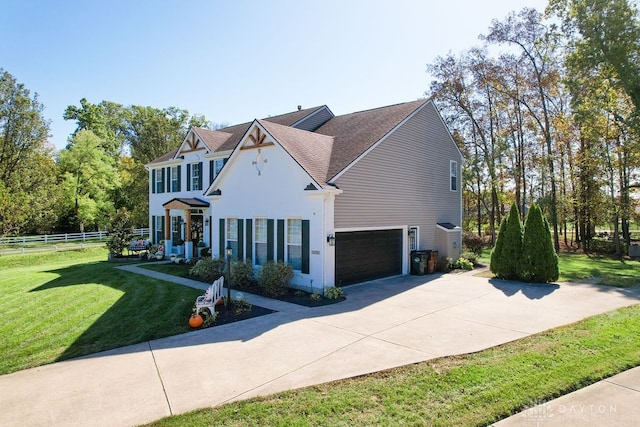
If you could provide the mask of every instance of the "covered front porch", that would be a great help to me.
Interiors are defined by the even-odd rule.
[[[175,198],[162,205],[165,211],[164,237],[166,250],[167,255],[175,254],[191,260],[194,256],[199,256],[198,249],[199,242],[203,242],[204,247],[210,247],[211,236],[209,203],[203,200],[195,198]]]

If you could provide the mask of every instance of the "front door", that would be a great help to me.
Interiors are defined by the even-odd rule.
[[[199,241],[202,241],[203,237],[203,215],[199,214],[192,214],[191,219],[191,240],[195,249]]]

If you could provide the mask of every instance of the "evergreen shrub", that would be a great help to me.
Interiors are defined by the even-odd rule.
[[[117,256],[122,256],[124,249],[130,246],[132,237],[133,237],[134,228],[130,218],[130,214],[126,208],[120,208],[117,212],[111,219],[111,225],[109,229],[109,240],[105,243],[111,253]]]
[[[513,203],[508,214],[503,220],[500,227],[500,232],[497,238],[496,247],[492,253],[491,258],[491,270],[497,277],[505,279],[518,279],[518,268],[522,251],[522,228],[522,224],[520,220],[520,214],[517,205]]]
[[[255,281],[253,265],[251,260],[246,260],[242,261],[237,261],[231,264],[231,277],[233,287],[249,288],[253,286]]]
[[[293,270],[291,266],[280,261],[276,263],[272,261],[268,261],[260,268],[258,275],[258,285],[265,295],[273,297],[277,297],[286,294],[293,276]]]
[[[522,245],[522,254],[519,266],[518,273],[519,278],[523,281],[541,283],[551,282],[557,280],[559,276],[558,257],[555,251],[548,222],[544,217],[538,205],[533,204],[528,213],[525,224]]]
[[[189,274],[196,277],[205,282],[211,283],[224,275],[226,264],[224,259],[209,258],[205,258],[197,261],[195,265],[189,270]]]

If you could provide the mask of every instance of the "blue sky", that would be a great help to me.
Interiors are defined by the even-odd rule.
[[[46,108],[44,114],[51,122],[51,142],[62,149],[76,124],[61,117],[67,105],[77,105],[83,97],[95,104],[105,99],[127,105],[148,105],[159,108],[174,106],[204,115],[212,122],[234,124],[293,111],[301,104],[304,108],[327,104],[334,114],[343,114],[421,98],[431,82],[425,71],[427,63],[449,52],[457,53],[479,44],[478,35],[487,31],[492,19],[502,19],[511,11],[530,6],[542,11],[546,4],[544,0],[450,0],[446,1],[416,0],[351,0],[314,2],[286,0],[257,1],[231,0],[136,1],[2,0],[0,11],[0,66],[38,96]]]

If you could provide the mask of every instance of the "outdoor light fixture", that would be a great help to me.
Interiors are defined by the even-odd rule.
[[[329,234],[327,237],[327,241],[329,244],[329,246],[335,246],[336,240],[334,234]]]
[[[204,222],[206,227],[207,226],[209,225],[209,218],[206,218]]]
[[[231,273],[230,269],[231,257],[233,253],[233,251],[230,245],[228,244],[226,248],[227,268],[227,286],[226,284],[227,290],[227,298],[225,302],[225,307],[227,307],[231,300]]]

